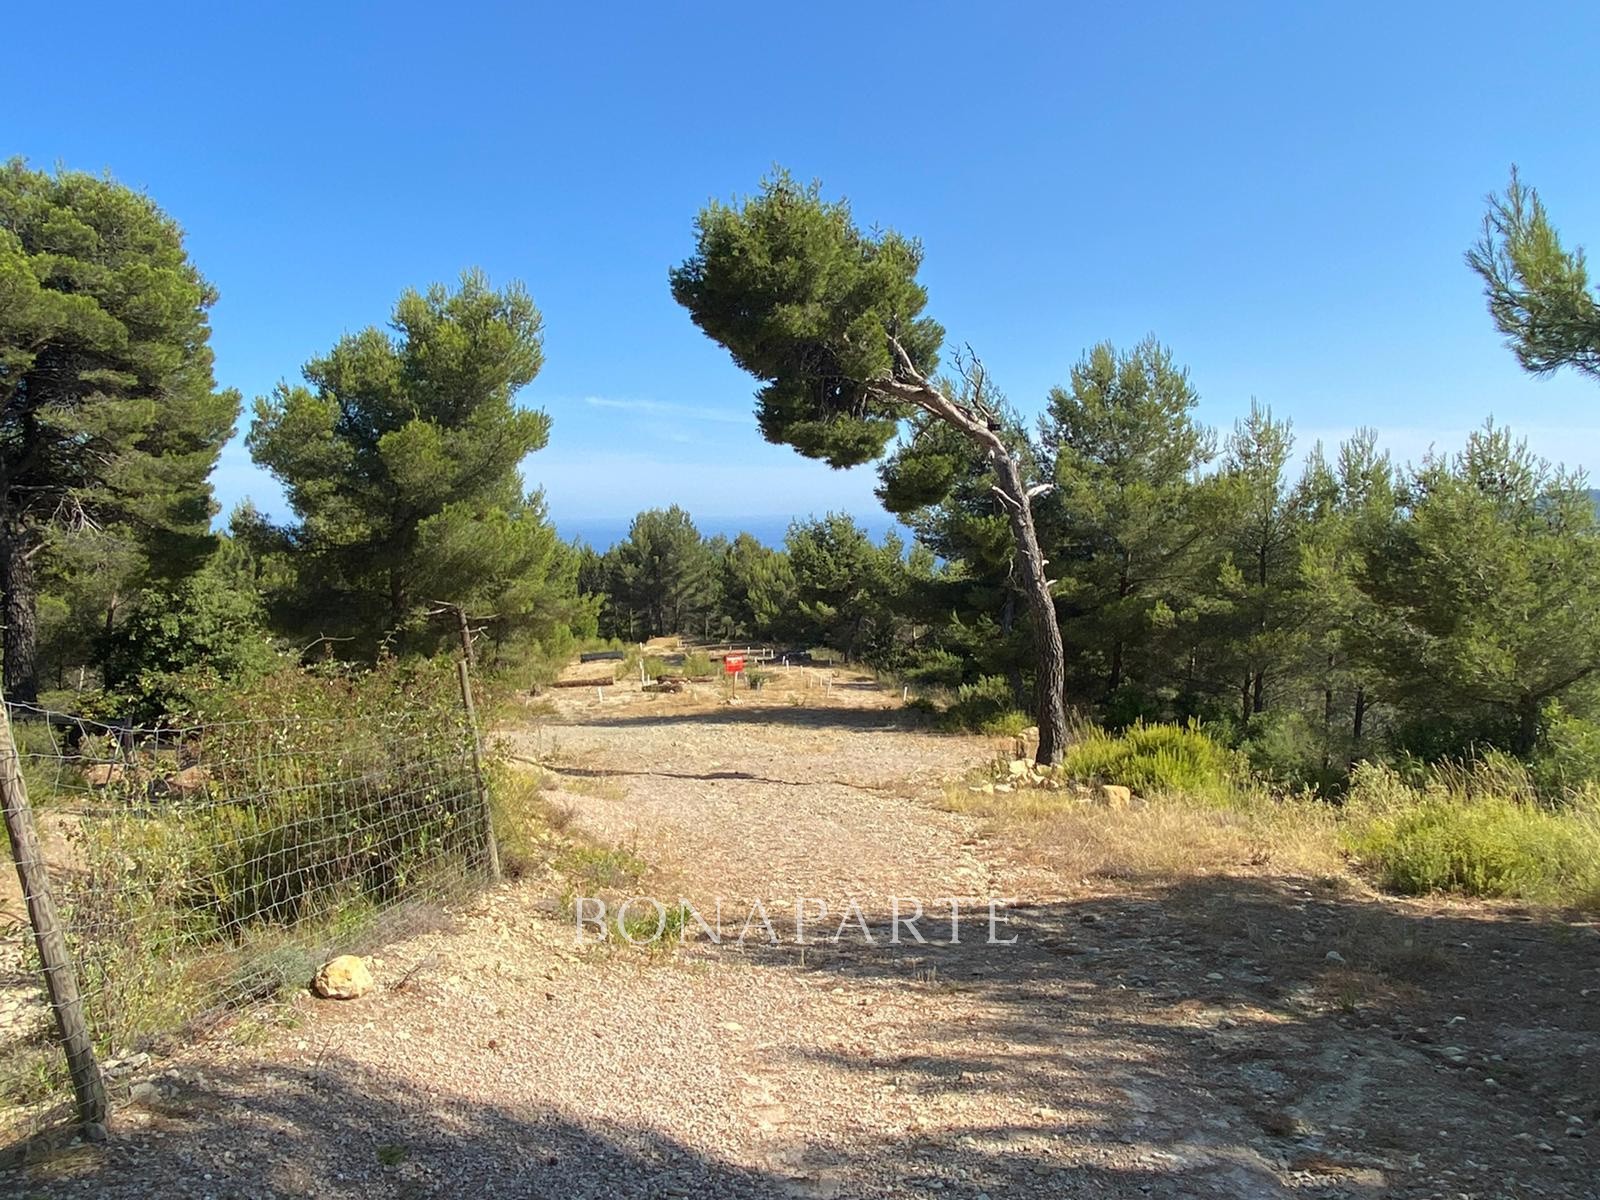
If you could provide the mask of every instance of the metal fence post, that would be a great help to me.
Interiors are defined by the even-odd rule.
[[[0,696],[0,796],[3,800],[4,820],[42,966],[51,1005],[66,1054],[80,1120],[88,1132],[103,1131],[109,1115],[108,1095],[95,1056],[71,957],[54,902],[10,724],[8,709]]]
[[[463,657],[458,663],[458,676],[471,750],[475,778],[485,829],[485,846],[491,877],[496,881],[501,880],[501,867],[488,789],[483,767],[479,735],[477,727],[468,662]]]

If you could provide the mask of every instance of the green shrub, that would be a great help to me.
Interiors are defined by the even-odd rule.
[[[1496,769],[1493,764],[1479,771],[1461,767],[1434,774],[1422,788],[1411,787],[1389,768],[1363,763],[1355,771],[1347,804],[1346,845],[1386,888],[1402,893],[1455,892],[1474,896],[1514,898],[1589,905],[1600,901],[1600,812],[1587,803],[1552,810],[1523,799],[1488,793],[1483,785]]]
[[[1575,716],[1557,704],[1552,704],[1545,714],[1544,729],[1530,766],[1531,774],[1541,796],[1549,802],[1580,793],[1586,786],[1600,782],[1600,724]]]
[[[96,793],[96,811],[79,833],[81,867],[64,882],[62,895],[98,1037],[118,1046],[133,1045],[145,1034],[174,1029],[216,1006],[256,998],[274,972],[260,968],[263,947],[285,962],[293,946],[347,945],[386,912],[459,893],[485,873],[484,819],[450,663],[388,663],[360,675],[332,669],[279,671],[249,690],[200,688],[195,700],[214,720],[182,734],[127,747],[124,777]],[[191,776],[180,792],[165,783],[186,762]]]
[[[147,589],[136,598],[127,620],[106,638],[104,662],[106,693],[101,705],[118,716],[147,724],[176,713],[193,713],[204,691],[218,684],[246,688],[281,664],[265,629],[259,596],[215,562],[168,590]]]
[[[1350,750],[1347,738],[1314,722],[1296,710],[1278,709],[1252,715],[1244,726],[1237,745],[1257,776],[1292,790],[1312,790],[1324,795],[1338,794],[1345,784]]]
[[[1137,723],[1119,735],[1092,728],[1080,732],[1067,747],[1062,770],[1073,779],[1123,785],[1143,795],[1178,794],[1217,800],[1229,798],[1247,778],[1238,756],[1213,740],[1197,725],[1147,724]]]
[[[945,649],[933,648],[918,651],[915,656],[901,671],[906,682],[914,686],[955,688],[961,683],[970,660]]]
[[[1014,710],[1009,710],[1003,713],[984,719],[979,726],[979,732],[987,735],[1015,737],[1020,735],[1033,724],[1033,718],[1028,714]]]
[[[719,673],[720,665],[714,662],[706,653],[699,651],[693,651],[684,656],[682,671],[685,676],[690,679],[703,679],[713,677]]]
[[[983,676],[973,683],[963,685],[958,689],[955,701],[946,709],[942,722],[947,728],[1005,735],[1019,733],[1031,723],[1031,718],[1017,710],[1010,684],[1002,675]]]

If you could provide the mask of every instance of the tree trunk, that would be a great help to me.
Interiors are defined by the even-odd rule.
[[[1531,756],[1536,746],[1539,729],[1540,703],[1537,697],[1523,695],[1518,704],[1518,727],[1514,749],[1517,756],[1526,759]]]
[[[1352,728],[1352,738],[1355,745],[1358,749],[1363,733],[1364,721],[1368,705],[1367,695],[1364,687],[1358,687],[1356,691]]]
[[[389,585],[391,609],[391,629],[398,629],[405,619],[406,613],[406,600],[403,574],[400,567],[396,566],[389,570]]]
[[[956,429],[986,455],[998,479],[993,490],[1006,511],[1016,543],[1021,587],[1028,602],[1036,643],[1036,705],[1039,740],[1036,762],[1045,766],[1060,762],[1066,743],[1065,652],[1045,561],[1039,547],[1029,492],[1018,463],[996,430],[1000,427],[994,413],[985,410],[981,399],[972,407],[957,402],[923,377],[899,342],[891,337],[891,346],[897,361],[896,373],[872,384],[880,393],[914,405]],[[983,386],[980,368],[974,386],[974,394],[981,397]]]
[[[997,474],[1019,553],[1021,582],[1028,602],[1035,635],[1037,656],[1035,690],[1037,721],[1040,734],[1036,760],[1041,766],[1059,763],[1065,750],[1066,734],[1064,647],[1045,562],[1038,543],[1029,496],[1016,461],[1002,448],[991,451],[990,457]]]
[[[0,537],[0,589],[3,593],[3,611],[4,629],[0,642],[3,646],[3,674],[5,692],[9,699],[31,703],[37,701],[39,688],[37,662],[37,597],[33,558],[34,546],[26,528],[9,522]]]
[[[1106,692],[1108,701],[1117,691],[1123,683],[1125,643],[1120,633],[1114,635]],[[1126,600],[1132,591],[1128,556],[1125,550],[1120,559],[1117,596],[1119,600]],[[1119,624],[1124,617],[1119,606],[1117,618]]]

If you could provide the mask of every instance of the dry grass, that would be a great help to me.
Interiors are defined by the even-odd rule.
[[[1165,879],[1227,871],[1252,870],[1313,877],[1344,876],[1348,872],[1333,811],[1322,803],[1294,800],[1246,799],[1228,807],[1175,795],[1118,809],[1077,798],[1069,792],[1027,788],[1000,794],[974,793],[964,785],[947,789],[943,806],[949,810],[990,818],[996,830],[1024,856],[1050,868],[1066,878]]]

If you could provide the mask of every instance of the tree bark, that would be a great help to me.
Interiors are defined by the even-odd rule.
[[[1514,750],[1518,757],[1525,759],[1532,754],[1536,746],[1539,728],[1540,704],[1538,698],[1531,696],[1523,696],[1519,701],[1517,710],[1518,726]]]
[[[890,338],[897,365],[894,377],[874,381],[872,386],[883,395],[914,406],[957,429],[987,457],[998,479],[993,491],[1008,516],[1018,553],[1018,576],[1028,604],[1036,642],[1035,705],[1040,739],[1035,761],[1041,765],[1053,765],[1061,761],[1067,737],[1064,646],[1044,557],[1039,546],[1031,505],[1032,496],[1048,488],[1028,489],[1016,458],[988,419],[993,415],[977,412],[956,402],[921,375],[899,342]]]
[[[4,632],[0,637],[3,676],[6,695],[15,700],[32,703],[37,701],[39,688],[37,660],[37,596],[33,557],[35,548],[25,526],[9,521],[0,535],[0,589],[3,593]]]
[[[1040,734],[1036,760],[1039,765],[1054,765],[1062,760],[1067,736],[1065,693],[1064,647],[1051,586],[1045,570],[1046,563],[1039,546],[1028,494],[1017,461],[1003,448],[990,454],[998,478],[1019,553],[1022,582],[1034,628],[1037,654],[1035,688],[1037,722]]]

